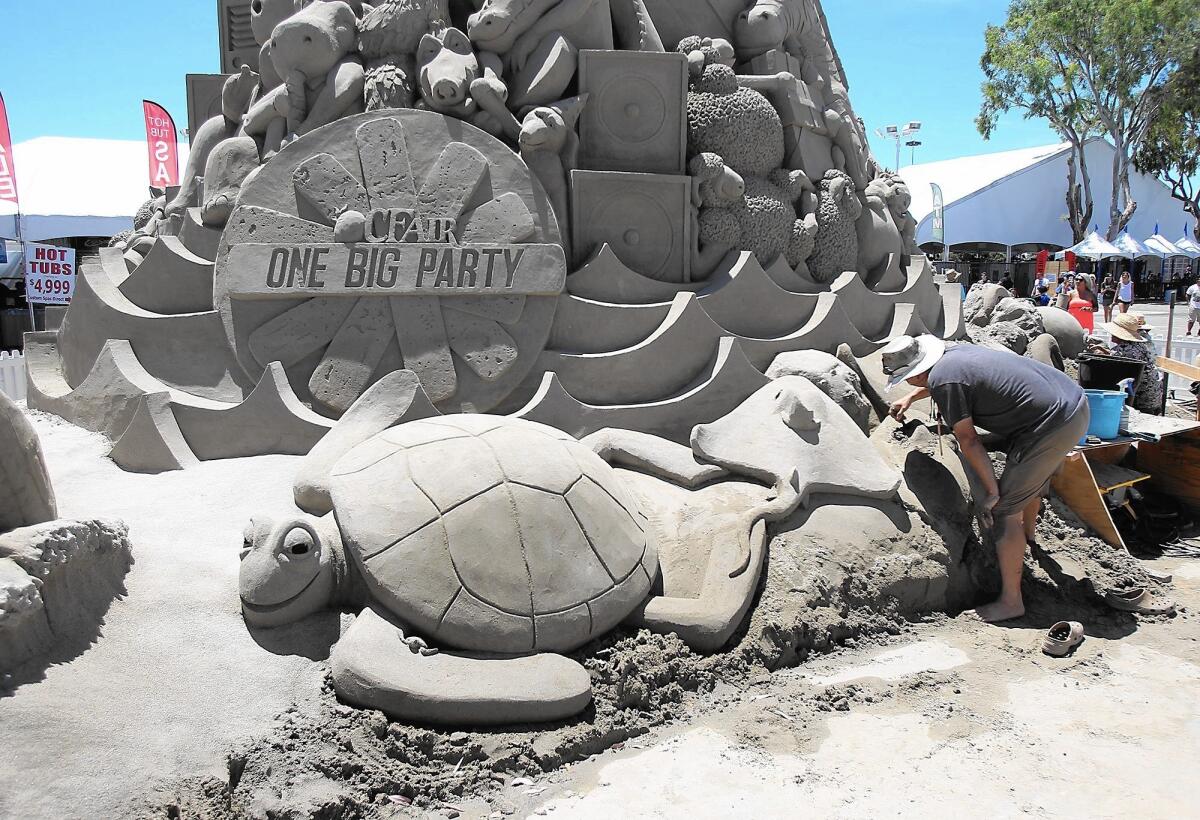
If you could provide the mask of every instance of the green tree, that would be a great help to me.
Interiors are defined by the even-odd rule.
[[[1163,89],[1182,57],[1190,55],[1200,38],[1200,0],[1012,0],[1004,25],[988,27],[981,65],[985,73],[984,100],[977,123],[985,138],[995,131],[1000,115],[1012,110],[1023,110],[1027,117],[1044,117],[1072,145],[1073,166],[1078,164],[1085,183],[1079,191],[1072,180],[1068,195],[1069,217],[1078,242],[1089,220],[1081,218],[1091,205],[1090,184],[1082,147],[1090,135],[1104,135],[1114,147],[1107,236],[1111,241],[1129,222],[1138,208],[1129,184],[1134,155],[1138,152],[1164,101]]]
[[[1071,155],[1068,165],[1067,216],[1076,244],[1085,237],[1095,209],[1091,181],[1083,145],[1099,131],[1094,109],[1080,90],[1079,66],[1066,56],[1063,33],[1043,13],[1046,0],[1015,0],[1010,5],[1006,22],[1001,26],[988,26],[985,35],[985,50],[980,63],[987,79],[982,87],[983,101],[976,125],[985,139],[990,139],[997,128],[1001,116],[1013,110],[1023,111],[1026,118],[1044,118],[1070,147]]]
[[[1163,89],[1161,106],[1148,131],[1146,138],[1134,158],[1135,165],[1141,172],[1158,176],[1169,185],[1173,196],[1182,202],[1185,210],[1200,224],[1200,47],[1190,57],[1172,76]]]

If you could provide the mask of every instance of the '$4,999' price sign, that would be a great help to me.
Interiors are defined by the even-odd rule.
[[[63,305],[69,304],[75,288],[76,274],[76,253],[74,249],[34,243],[25,243],[25,265],[26,299],[32,303]]]

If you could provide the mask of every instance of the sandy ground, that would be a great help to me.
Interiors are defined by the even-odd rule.
[[[1089,637],[1072,658],[1057,660],[1039,654],[1045,615],[1014,629],[937,616],[885,641],[860,641],[790,671],[755,675],[744,688],[721,683],[685,710],[685,718],[543,777],[508,784],[498,793],[449,805],[428,816],[382,794],[372,818],[427,816],[608,818],[983,817],[1200,817],[1200,623],[1191,612],[1200,606],[1200,561],[1156,561],[1175,574],[1175,596],[1183,611],[1173,619],[1088,622],[1087,609],[1070,608],[1089,628]],[[104,458],[104,439],[35,413],[64,517],[121,516],[130,524],[137,563],[127,578],[128,596],[114,603],[93,647],[0,688],[0,818],[116,818],[128,816],[148,795],[180,778],[227,777],[227,751],[246,738],[269,736],[288,707],[313,708],[326,670],[321,659],[289,655],[290,647],[330,644],[338,637],[338,616],[307,621],[304,634],[284,633],[270,646],[255,644],[240,618],[236,593],[237,554],[243,525],[254,511],[287,509],[295,458],[275,457],[209,463],[183,473],[152,477],[125,474]],[[306,811],[271,815],[303,818]],[[1038,609],[1057,612],[1053,600]]]
[[[779,675],[731,701],[728,707],[695,723],[666,730],[651,739],[576,766],[558,782],[511,790],[522,814],[558,816],[578,820],[609,818],[669,818],[924,817],[1186,818],[1200,816],[1200,800],[1195,789],[1200,768],[1200,625],[1192,616],[1139,625],[1134,633],[1113,641],[1090,636],[1071,658],[1059,661],[1040,654],[1041,630],[983,626],[961,620],[923,624],[889,645],[859,647]],[[1200,564],[1176,563],[1178,600],[1200,605]]]
[[[129,523],[136,564],[126,578],[127,597],[112,604],[95,645],[76,657],[53,664],[42,674],[33,669],[0,687],[0,818],[112,818],[126,815],[126,803],[158,778],[198,770],[224,777],[226,751],[232,739],[261,732],[277,713],[317,690],[324,673],[311,660],[285,655],[286,646],[263,648],[253,641],[241,619],[236,582],[242,530],[253,511],[287,507],[295,458],[273,457],[207,463],[189,471],[154,477],[125,473],[107,458],[107,440],[44,414],[34,413],[63,518],[116,517]],[[330,642],[337,637],[337,617],[332,615]]]

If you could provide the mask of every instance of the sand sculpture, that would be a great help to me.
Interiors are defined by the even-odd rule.
[[[412,373],[400,372],[368,391],[303,467],[295,488],[298,505],[325,515],[253,520],[246,531],[239,588],[246,621],[253,628],[279,627],[331,605],[362,612],[333,652],[334,686],[345,699],[404,719],[444,723],[503,723],[556,720],[579,712],[591,700],[587,673],[559,654],[571,652],[626,620],[659,632],[677,634],[699,651],[716,651],[726,642],[750,606],[764,562],[766,524],[788,517],[815,492],[839,492],[884,500],[896,495],[901,479],[868,444],[865,435],[835,402],[802,377],[783,377],[760,390],[730,415],[694,430],[690,447],[629,430],[603,430],[579,442],[557,429],[522,420],[486,415],[438,416]],[[700,539],[710,554],[687,554],[709,568],[695,596],[674,596],[658,561],[662,550],[676,566]],[[697,530],[682,540],[673,521],[682,507],[678,492],[703,493],[709,508]],[[847,453],[841,460],[823,457],[831,449]]]
[[[0,518],[0,680],[25,663],[44,657],[64,645],[77,652],[80,641],[87,646],[111,600],[123,591],[123,579],[132,561],[127,529],[120,521],[59,521],[55,499],[38,436],[21,409],[0,392]]]
[[[899,333],[965,337],[959,286],[936,286],[931,264],[914,246],[907,188],[872,159],[818,0],[262,0],[250,8],[259,64],[225,80],[220,113],[197,129],[180,189],[155,193],[136,229],[84,268],[62,328],[27,338],[28,403],[108,436],[122,468],[145,472],[186,469],[198,461],[273,453],[306,456],[295,478],[296,513],[251,526],[241,582],[247,621],[259,628],[331,605],[360,613],[333,655],[334,681],[343,699],[429,722],[543,720],[577,713],[589,700],[587,674],[565,654],[625,622],[680,635],[698,651],[718,651],[747,615],[763,570],[770,524],[803,509],[812,494],[830,491],[879,499],[895,494],[900,478],[866,446],[871,412],[883,403],[857,364]],[[434,458],[442,469],[430,478],[420,460]]]
[[[962,335],[958,302],[933,284],[929,262],[912,247],[907,190],[872,160],[817,1],[661,0],[390,0],[373,5],[320,0],[256,3],[250,11],[260,60],[226,81],[220,114],[198,129],[181,186],[149,203],[136,231],[83,272],[76,300],[61,330],[32,339],[31,403],[108,434],[122,460],[142,470],[171,469],[198,459],[270,452],[305,453],[374,382],[402,368],[415,372],[440,412],[510,412],[580,434],[621,425],[683,441],[692,427],[730,410],[762,385],[741,363],[762,372],[779,353],[813,349],[831,353],[843,343],[865,356],[898,331]]]

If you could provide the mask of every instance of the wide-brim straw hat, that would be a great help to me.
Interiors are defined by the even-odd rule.
[[[929,371],[944,355],[947,343],[931,334],[914,337],[905,335],[897,338],[888,344],[882,351],[882,369],[889,378],[888,389],[892,388],[909,378]]]
[[[1142,342],[1146,341],[1139,332],[1145,327],[1141,318],[1137,314],[1126,313],[1115,316],[1112,321],[1105,324],[1105,329],[1115,338],[1132,342]]]

